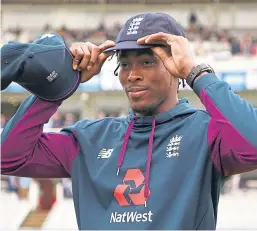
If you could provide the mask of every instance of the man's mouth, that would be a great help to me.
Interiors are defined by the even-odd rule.
[[[132,91],[128,92],[129,96],[132,98],[137,98],[141,97],[148,92],[146,91],[148,90],[141,90],[137,91]]]
[[[128,94],[130,98],[137,98],[141,97],[145,94],[147,93],[147,89],[146,87],[134,86],[136,87],[131,87],[127,89]]]

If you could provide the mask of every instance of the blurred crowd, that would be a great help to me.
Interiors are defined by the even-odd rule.
[[[45,128],[58,128],[67,127],[72,125],[76,122],[78,115],[77,117],[76,113],[71,112],[67,113],[62,113],[58,111],[57,111],[50,119],[48,123],[45,126]],[[1,117],[1,128],[3,128],[6,124],[10,118],[8,118],[2,110]]]
[[[237,37],[236,35],[232,35],[228,30],[216,28],[210,28],[206,26],[201,25],[197,17],[196,13],[192,12],[189,18],[189,27],[185,29],[188,40],[195,42],[195,50],[196,55],[206,55],[207,52],[223,51],[227,51],[234,55],[244,55],[246,56],[257,55],[257,37],[252,36],[250,32],[245,33],[241,38]],[[204,42],[211,42],[211,47],[207,48],[204,44]]]
[[[72,125],[77,121],[76,114],[71,112],[67,113],[62,113],[58,111],[50,118],[50,119],[48,123],[45,126],[45,128],[58,128],[67,127]]]
[[[239,38],[238,36],[230,34],[229,30],[225,30],[213,27],[203,26],[199,20],[195,12],[191,12],[188,19],[188,28],[183,28],[185,31],[188,39],[195,44],[194,49],[196,55],[207,55],[211,52],[217,52],[226,51],[233,55],[257,55],[257,38],[252,36],[250,32]],[[65,25],[59,28],[52,28],[51,25],[44,25],[38,36],[45,33],[57,32],[59,34],[63,37],[68,45],[76,41],[89,41],[98,45],[99,44],[108,39],[115,41],[117,35],[121,27],[120,23],[115,23],[112,27],[107,29],[104,23],[100,23],[98,27],[92,30],[78,30],[66,27]],[[16,28],[11,28],[3,32],[3,41],[9,41],[14,40],[24,42],[28,42],[34,40],[36,36],[31,32],[18,27]],[[205,42],[211,42],[211,46],[206,46]]]
[[[63,113],[59,111],[57,111],[50,119],[48,123],[46,124],[45,124],[44,128],[61,128],[70,126],[80,119],[78,114],[77,116],[77,114],[73,112]],[[101,110],[97,112],[95,118],[97,119],[101,119],[107,117],[125,117],[127,116],[127,112],[125,111],[109,111],[111,112],[101,111]],[[1,128],[3,128],[6,124],[10,118],[7,117],[3,111],[1,114]]]

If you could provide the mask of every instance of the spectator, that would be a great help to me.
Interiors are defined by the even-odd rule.
[[[252,43],[251,54],[253,55],[257,55],[257,39],[256,39],[255,40],[254,39]]]
[[[232,37],[231,41],[230,39],[231,51],[232,55],[236,55],[241,53],[240,41],[235,37]]]
[[[190,13],[189,20],[189,25],[195,27],[197,23],[198,19],[196,14],[197,13],[193,11]]]
[[[21,177],[19,178],[19,182],[18,193],[19,199],[24,200],[28,199],[28,197],[31,181],[32,183],[32,179],[30,178],[25,177]]]
[[[17,192],[18,190],[19,183],[17,182],[19,181],[18,178],[19,177],[13,176],[8,176],[7,179],[7,185],[8,183],[7,191],[10,192]]]
[[[207,52],[204,46],[204,44],[200,36],[196,41],[195,43],[194,52],[197,56],[202,56],[206,55],[206,51]]]
[[[72,198],[73,194],[72,193],[72,183],[71,179],[67,178],[62,178],[62,182],[63,190],[64,198]]]
[[[241,50],[243,54],[244,55],[248,56],[251,55],[252,48],[253,44],[253,40],[251,34],[249,33],[247,33],[243,38],[241,42]]]
[[[99,111],[96,117],[98,119],[102,119],[106,117],[107,117],[105,113],[103,111]]]
[[[7,122],[7,120],[6,116],[2,113],[1,114],[1,128],[3,128]]]
[[[66,126],[70,126],[74,124],[75,123],[75,119],[73,114],[71,113],[66,113],[65,115],[64,124],[65,128]]]
[[[64,121],[60,112],[57,111],[53,116],[52,124],[52,128],[60,128],[64,126]]]

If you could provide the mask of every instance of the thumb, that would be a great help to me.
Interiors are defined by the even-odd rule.
[[[104,42],[100,45],[97,47],[99,48],[101,53],[100,54],[98,58],[98,65],[100,69],[101,69],[101,68],[103,64],[106,60],[106,59],[111,56],[116,52],[112,51],[108,52],[103,52],[107,49],[116,45],[115,44],[113,41],[109,40],[108,40]]]
[[[98,64],[99,68],[101,68],[106,60],[107,60],[107,58],[115,54],[115,52],[108,52],[106,53],[101,53],[99,56],[98,61],[99,59]]]
[[[111,47],[115,46],[115,42],[111,40],[106,40],[106,41],[99,45],[98,47],[101,53],[105,51],[107,49]],[[107,51],[106,53],[108,53]]]

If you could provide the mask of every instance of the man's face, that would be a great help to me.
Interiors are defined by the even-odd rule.
[[[172,77],[165,68],[162,62],[159,57],[155,55],[151,49],[141,49],[139,50],[131,50],[121,51],[118,55],[118,59],[120,66],[120,70],[119,75],[120,81],[130,102],[132,108],[136,113],[143,114],[157,114],[162,112],[160,108],[170,98],[171,92],[171,83]]]

